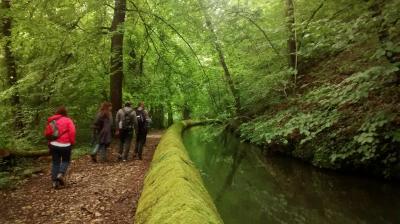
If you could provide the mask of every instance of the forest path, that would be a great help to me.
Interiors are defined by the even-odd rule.
[[[109,154],[109,162],[103,163],[93,163],[88,156],[72,161],[68,173],[66,187],[58,190],[52,189],[50,178],[50,166],[40,175],[31,179],[17,189],[12,191],[6,191],[0,192],[0,223],[120,223],[133,223],[138,200],[142,190],[144,178],[153,156],[156,147],[162,135],[162,131],[157,131],[149,133],[143,155],[143,160],[136,160],[131,159],[126,162],[116,162],[117,156],[115,146]],[[133,150],[135,144],[132,144],[131,155]]]

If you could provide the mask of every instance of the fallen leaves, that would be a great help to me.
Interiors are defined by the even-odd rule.
[[[88,157],[78,159],[72,162],[67,176],[67,186],[59,190],[55,190],[51,188],[50,173],[50,165],[43,175],[36,175],[29,180],[19,188],[13,191],[6,191],[0,192],[0,223],[133,223],[137,202],[142,189],[145,174],[148,169],[155,147],[159,143],[160,134],[155,135],[149,135],[142,160],[130,160],[127,162],[115,162],[116,153],[112,152],[110,156],[110,162],[104,163],[92,163]]]

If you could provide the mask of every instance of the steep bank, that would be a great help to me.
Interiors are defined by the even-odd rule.
[[[353,170],[385,178],[400,179],[400,106],[400,87],[398,82],[399,72],[398,64],[391,63],[384,58],[376,56],[381,49],[378,40],[369,39],[352,45],[341,51],[303,63],[298,84],[297,93],[268,106],[266,110],[256,112],[251,119],[239,126],[241,137],[251,142],[264,147],[267,152],[276,151],[307,161],[318,167],[339,170]]]

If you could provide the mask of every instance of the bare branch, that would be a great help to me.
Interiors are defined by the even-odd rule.
[[[298,45],[298,49],[299,51],[302,45],[303,39],[306,33],[306,31],[308,28],[308,27],[315,16],[318,12],[324,5],[325,1],[323,1],[312,13],[308,20],[307,21],[300,38],[300,41]]]
[[[263,35],[268,42],[271,47],[276,54],[281,57],[282,56],[275,46],[272,42],[271,40],[264,29],[259,25],[251,18],[249,13],[242,12],[238,11],[234,11],[228,14],[235,14],[241,16],[241,17],[246,19],[256,27]],[[246,14],[248,15],[245,15]]]
[[[153,13],[140,10],[132,0],[130,0],[130,2],[134,7],[136,9],[131,9],[126,11],[133,11],[138,12],[139,16],[144,24],[146,22],[141,14],[141,13],[148,14],[164,23],[166,25],[177,34],[179,38],[183,40],[184,42],[188,47],[196,59],[201,69],[203,74],[207,81],[209,86],[209,94],[215,105],[218,105],[213,95],[210,90],[211,86],[211,82],[205,71],[204,67],[201,62],[197,54],[190,44],[176,28],[165,20],[165,19]],[[147,26],[149,25],[145,25],[145,27]]]

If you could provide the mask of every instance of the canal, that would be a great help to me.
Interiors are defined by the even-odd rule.
[[[400,223],[400,185],[393,183],[318,169],[291,158],[279,156],[263,156],[260,149],[255,146],[244,143],[231,134],[225,134],[214,137],[207,133],[207,129],[202,127],[195,127],[184,132],[184,143],[192,160],[200,172],[206,187],[212,197],[221,216],[226,224],[303,223]]]

